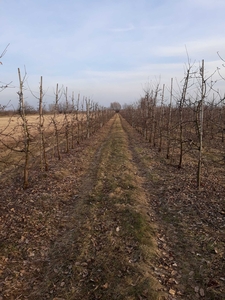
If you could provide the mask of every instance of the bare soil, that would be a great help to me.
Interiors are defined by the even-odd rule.
[[[214,181],[209,177],[206,182],[211,187],[198,192],[194,186],[192,176],[194,167],[178,170],[155,152],[149,148],[149,144],[116,113],[113,118],[96,134],[63,156],[61,161],[49,160],[49,172],[41,172],[38,168],[30,170],[31,181],[28,189],[23,191],[20,171],[1,178],[0,203],[1,207],[0,218],[0,299],[52,299],[56,300],[71,299],[202,299],[224,299],[225,291],[225,280],[224,251],[225,247],[224,220],[225,213],[224,202],[225,196],[224,187],[220,180]]]

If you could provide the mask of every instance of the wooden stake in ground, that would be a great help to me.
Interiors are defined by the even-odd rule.
[[[152,122],[152,126],[150,136],[150,144],[151,142],[154,148],[156,145],[156,141],[155,143],[156,137],[157,126],[156,117],[156,108],[157,98],[159,90],[159,84],[157,84],[155,91],[154,96],[152,100],[152,117],[151,115]]]
[[[71,149],[74,149],[74,131],[76,123],[75,118],[75,112],[74,97],[74,92],[72,92],[72,96],[71,101],[72,105],[71,109],[72,107],[71,112]]]
[[[168,116],[167,131],[167,153],[166,158],[169,159],[170,155],[170,151],[171,135],[171,121],[172,107],[173,91],[173,78],[171,78],[171,84],[170,97],[169,112]]]
[[[19,83],[20,87],[20,91],[18,92],[19,98],[19,113],[22,120],[22,124],[24,140],[24,149],[23,149],[25,157],[24,158],[24,172],[23,183],[23,187],[25,190],[28,186],[28,169],[30,150],[30,134],[27,120],[26,118],[24,101],[23,90],[23,86],[26,75],[25,73],[25,75],[23,79],[22,79],[19,67],[18,69]]]
[[[70,126],[68,118],[68,106],[69,108],[68,99],[68,89],[66,86],[65,95],[65,103],[66,105],[64,113],[65,115],[64,121],[65,123],[65,130],[66,146],[66,153],[70,152],[69,151],[69,128]]]
[[[56,142],[57,154],[58,160],[62,159],[61,158],[59,146],[59,131],[56,119],[56,113],[58,113],[59,94],[59,90],[58,85],[57,83],[56,88],[55,99],[54,114],[52,118],[52,121],[54,126],[54,130]],[[54,150],[54,147],[53,148]]]
[[[160,111],[159,122],[158,128],[159,132],[159,144],[158,151],[161,152],[162,146],[162,136],[163,126],[163,122],[164,106],[163,108],[164,102],[164,96],[165,84],[163,84],[162,92],[161,103]]]
[[[86,133],[87,131],[86,136],[87,140],[90,136],[90,99],[87,99],[86,97]]]
[[[184,141],[183,134],[183,129],[184,131],[183,125],[184,127],[183,120],[183,109],[186,97],[187,89],[188,89],[188,85],[190,74],[190,66],[187,70],[187,71],[183,87],[182,92],[181,99],[180,97],[179,104],[179,140],[180,148],[179,161],[178,168],[181,168],[183,159],[183,152],[184,154],[183,145]]]
[[[77,105],[76,110],[76,114],[77,130],[77,144],[81,143],[80,142],[80,127],[79,112],[79,106],[80,98],[80,94],[78,94]]]
[[[198,104],[198,108],[197,112],[198,116],[198,122],[197,122],[199,137],[199,156],[198,161],[197,180],[197,185],[198,189],[200,189],[201,183],[201,176],[202,158],[203,140],[203,123],[204,119],[203,114],[204,114],[203,110],[204,106],[204,101],[206,92],[206,88],[204,76],[204,60],[202,60],[202,65],[200,69],[201,83],[201,98]]]
[[[45,171],[49,170],[48,169],[48,165],[47,161],[45,144],[44,129],[44,124],[43,107],[43,94],[42,81],[42,77],[41,75],[40,85],[40,89],[39,106],[39,123],[40,141],[40,157],[41,171],[43,167],[43,162],[44,164]]]

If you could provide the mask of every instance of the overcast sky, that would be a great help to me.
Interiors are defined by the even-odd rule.
[[[23,74],[25,65],[27,73],[27,84],[34,93],[39,89],[40,76],[43,76],[43,83],[46,94],[44,99],[48,103],[54,101],[53,92],[57,83],[68,87],[69,93],[81,94],[104,106],[109,106],[110,102],[131,103],[139,99],[147,82],[159,81],[168,85],[171,77],[181,80],[184,75],[184,68],[187,58],[186,47],[190,58],[192,62],[196,61],[197,66],[204,58],[206,70],[208,74],[218,67],[223,65],[217,54],[218,51],[225,58],[225,0],[95,0],[0,0],[0,53],[10,43],[6,54],[0,60],[0,78],[1,84],[12,82],[12,87],[0,93],[0,103],[5,104],[10,98],[12,105],[17,106],[18,98],[17,94],[19,82],[18,83],[17,67]],[[26,94],[26,100],[35,106],[37,101],[32,95]]]

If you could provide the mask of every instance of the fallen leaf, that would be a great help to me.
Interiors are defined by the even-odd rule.
[[[106,283],[102,286],[104,289],[108,289],[108,285],[109,287],[108,283]]]
[[[199,287],[197,285],[194,289],[197,294],[199,291]]]
[[[200,288],[199,295],[200,293],[200,296],[204,297],[205,295],[204,289]]]
[[[169,291],[169,295],[170,294],[174,296],[176,293],[176,291],[172,289],[170,289]]]

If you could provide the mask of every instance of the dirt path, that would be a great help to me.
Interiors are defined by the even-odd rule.
[[[61,239],[56,241],[49,254],[50,265],[43,269],[44,280],[42,284],[38,285],[30,297],[32,299],[46,299],[52,291],[52,298],[59,299],[159,299],[161,286],[151,274],[154,266],[156,251],[153,225],[150,221],[148,205],[143,191],[141,187],[141,179],[137,174],[137,170],[132,158],[129,148],[127,135],[121,125],[120,117],[116,115],[105,139],[97,150],[91,163],[91,169],[81,187],[73,213],[70,217],[71,229],[64,234]]]

